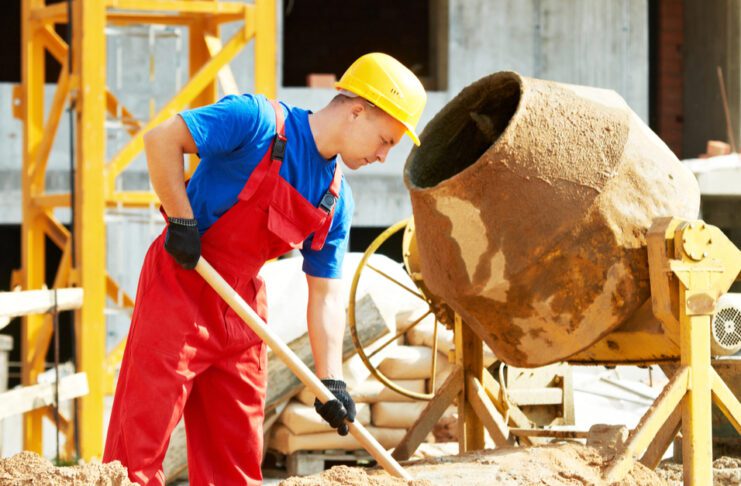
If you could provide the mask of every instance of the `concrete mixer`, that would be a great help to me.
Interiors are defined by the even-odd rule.
[[[425,412],[394,453],[398,458],[412,452],[440,412],[457,397],[460,413],[462,450],[482,448],[485,427],[499,446],[545,434],[522,430],[527,421],[502,402],[501,389],[481,362],[482,341],[504,362],[518,367],[533,367],[560,361],[582,364],[675,363],[676,373],[604,474],[608,482],[618,481],[637,459],[654,468],[681,425],[686,485],[712,483],[711,397],[741,434],[741,404],[711,365],[711,350],[729,355],[741,349],[741,312],[715,320],[716,305],[741,273],[741,253],[718,228],[694,220],[700,207],[697,183],[666,146],[612,91],[540,81],[505,72],[488,76],[467,87],[432,119],[421,135],[422,146],[411,151],[404,172],[414,211],[414,223],[401,223],[386,233],[406,228],[404,254],[408,271],[439,321],[455,330],[458,368],[433,396]]]

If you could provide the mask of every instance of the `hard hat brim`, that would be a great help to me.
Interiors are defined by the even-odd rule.
[[[413,129],[408,126],[405,125],[406,129],[407,127],[406,133],[411,139],[416,146],[420,146],[421,144],[418,136]]]

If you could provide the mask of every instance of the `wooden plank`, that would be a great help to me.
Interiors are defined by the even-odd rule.
[[[457,366],[450,374],[438,391],[435,397],[431,400],[428,403],[413,426],[409,429],[392,454],[393,457],[398,460],[408,460],[417,448],[455,399],[463,388],[463,370],[461,366]]]
[[[455,319],[455,335],[456,363],[463,367],[465,377],[463,388],[459,395],[458,404],[458,410],[459,418],[458,422],[459,452],[464,452],[484,449],[485,445],[484,436],[484,424],[475,412],[468,400],[467,381],[469,376],[479,381],[483,380],[483,342],[463,321],[457,313]]]
[[[681,407],[677,407],[664,424],[654,438],[640,460],[641,463],[650,469],[655,469],[659,464],[668,447],[677,435],[680,429],[681,425],[682,412]]]
[[[620,480],[633,468],[635,458],[648,447],[663,425],[678,406],[687,392],[690,373],[689,367],[683,366],[670,380],[652,407],[648,410],[632,433],[625,447],[613,460],[603,475],[603,479],[610,484]]]
[[[478,417],[494,441],[497,447],[505,447],[513,444],[508,427],[500,413],[496,409],[487,395],[485,390],[479,381],[472,376],[467,375],[467,395],[468,401]]]
[[[44,314],[52,311],[54,306],[54,290],[29,290],[31,291],[9,292],[0,292],[0,316],[7,317],[13,317],[32,314]],[[62,289],[57,289],[57,307],[60,311],[80,308],[83,300],[83,288],[64,288]]]
[[[271,352],[268,356],[268,384],[265,410],[270,411],[278,404],[299,393],[304,386],[285,364],[275,355]],[[361,342],[367,346],[389,333],[390,325],[386,323],[372,297],[369,293],[358,301],[356,313],[358,317],[357,328]],[[288,344],[289,348],[314,371],[314,361],[309,340],[307,333]],[[356,353],[348,327],[346,327],[343,342],[343,361]]]
[[[484,370],[482,383],[485,389],[487,394],[494,405],[503,416],[508,417],[508,425],[512,425],[517,428],[526,429],[531,429],[534,425],[519,407],[511,403],[505,405],[501,400],[501,387],[498,381],[486,370]],[[522,436],[519,441],[523,445],[528,445],[548,442],[544,440]]]
[[[561,405],[563,401],[563,391],[561,388],[549,387],[544,388],[522,389],[509,389],[508,392],[511,402],[519,406],[536,405]]]
[[[36,385],[26,386],[0,394],[0,419],[19,414],[54,404],[54,382]],[[77,373],[61,379],[59,383],[59,399],[62,401],[83,396],[89,393],[86,373]]]
[[[569,365],[564,365],[562,378],[561,380],[561,384],[563,396],[562,403],[562,415],[564,424],[569,425],[575,424],[575,410],[573,384],[573,368]]]

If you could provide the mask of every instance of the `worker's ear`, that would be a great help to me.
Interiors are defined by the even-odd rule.
[[[350,108],[350,112],[353,119],[357,119],[366,109],[363,102],[359,100],[353,100]]]

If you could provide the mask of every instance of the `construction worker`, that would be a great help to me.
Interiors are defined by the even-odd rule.
[[[309,293],[307,313],[308,331],[317,374],[337,399],[315,405],[319,414],[342,434],[348,434],[346,420],[353,421],[356,409],[342,376],[342,345],[345,322],[345,295],[341,294],[340,271],[347,245],[354,202],[336,155],[352,170],[384,159],[405,133],[419,144],[415,129],[427,99],[420,81],[403,65],[388,55],[372,52],[354,62],[336,85],[340,92],[327,106],[315,113],[253,95],[227,96],[213,105],[182,112],[145,134],[144,141],[152,185],[161,202],[168,225],[149,249],[142,267],[128,340],[118,380],[103,461],[118,460],[127,467],[131,480],[143,484],[165,484],[162,463],[172,431],[184,413],[190,482],[194,485],[260,484],[266,375],[266,346],[193,269],[202,254],[263,319],[267,320],[265,287],[258,273],[264,262],[298,247],[302,252]],[[196,152],[202,160],[186,187],[183,183],[183,157]]]

